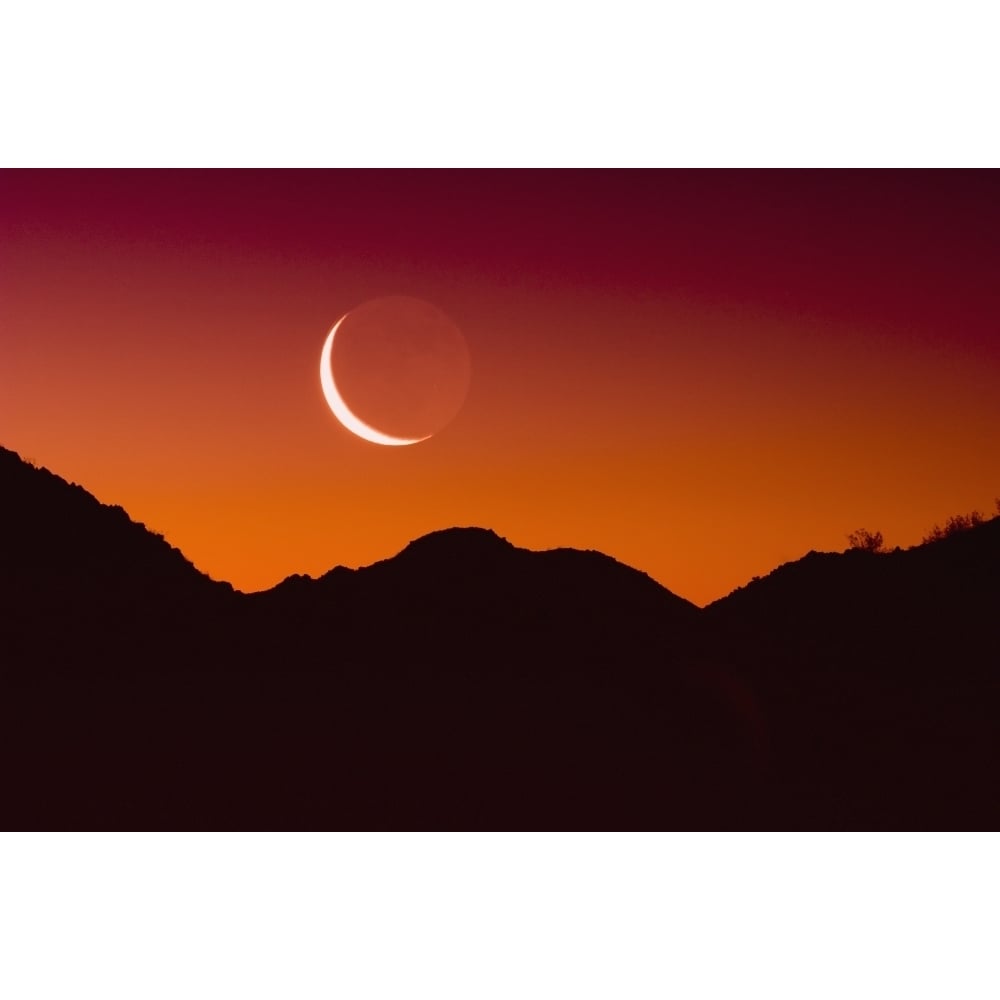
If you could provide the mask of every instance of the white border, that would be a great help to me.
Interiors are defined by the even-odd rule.
[[[156,1000],[276,997],[497,998],[796,998],[961,997],[968,1000],[998,995],[995,909],[1000,887],[995,835],[747,835],[591,834],[5,835],[0,838],[0,995],[25,1000],[44,998]]]
[[[168,5],[140,5],[122,0],[6,4],[0,19],[0,86],[4,95],[0,164],[11,166],[800,166],[997,165],[1000,130],[994,126],[1000,70],[995,54],[994,4],[957,0],[947,5],[879,0],[814,4],[777,0],[650,4],[627,0],[609,6],[517,0],[498,6],[447,0],[269,4],[184,0]]]

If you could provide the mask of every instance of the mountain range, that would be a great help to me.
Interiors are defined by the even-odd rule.
[[[199,572],[175,547],[83,489],[0,448],[0,745],[4,761],[4,829],[480,829],[818,829],[985,828],[1000,821],[998,798],[990,789],[1000,760],[1000,517],[904,552],[809,553],[702,609],[598,551],[520,549],[486,528],[451,528],[416,539],[394,557],[361,569],[335,568],[321,577],[292,576],[265,593],[244,594]]]

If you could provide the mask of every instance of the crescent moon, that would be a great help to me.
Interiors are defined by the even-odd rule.
[[[364,440],[380,445],[397,446],[411,445],[428,439],[431,435],[415,438],[404,438],[387,435],[366,423],[352,412],[339,392],[334,381],[332,369],[332,350],[335,334],[348,314],[344,314],[334,325],[327,336],[321,353],[320,370],[320,381],[323,393],[330,408],[334,415],[345,428]]]

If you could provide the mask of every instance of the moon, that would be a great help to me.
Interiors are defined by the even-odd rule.
[[[367,424],[351,411],[338,390],[333,377],[332,364],[332,350],[336,332],[346,318],[346,314],[334,324],[325,341],[321,352],[320,371],[320,379],[323,392],[327,402],[334,415],[345,428],[361,438],[380,445],[401,446],[416,444],[430,436],[411,438],[394,437],[383,433]]]
[[[428,302],[403,296],[393,296],[370,301],[344,314],[333,326],[324,341],[320,361],[320,383],[326,402],[337,420],[350,432],[368,442],[386,446],[406,446],[428,440],[455,416],[464,401],[470,374],[469,356],[461,333],[452,321]]]

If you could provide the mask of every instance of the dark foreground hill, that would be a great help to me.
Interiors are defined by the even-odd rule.
[[[4,827],[526,828],[993,826],[1000,814],[989,786],[997,759],[996,613],[999,521],[925,549],[883,556],[811,554],[702,612],[644,575],[596,552],[521,550],[483,528],[450,529],[418,539],[393,558],[356,571],[338,567],[317,580],[293,576],[267,593],[243,595],[202,575],[175,549],[84,491],[0,449],[0,641]]]
[[[724,643],[730,660],[767,709],[773,775],[782,802],[793,803],[803,825],[903,828],[995,827],[1000,821],[1000,797],[992,789],[1000,759],[1000,520],[999,516],[971,530],[908,550],[879,554],[862,551],[808,554],[706,608],[703,615],[710,633]]]

